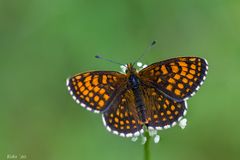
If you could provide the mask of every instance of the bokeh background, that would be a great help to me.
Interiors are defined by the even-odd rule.
[[[189,100],[188,125],[183,131],[179,126],[160,132],[161,140],[159,144],[150,143],[151,159],[177,160],[212,160],[239,159],[240,139],[240,108],[239,101],[240,89],[239,85],[240,73],[240,0],[174,0],[170,1],[156,0],[58,0],[0,0],[0,154],[0,160],[10,159],[9,155],[22,156],[29,160],[74,160],[78,159],[85,160],[95,159],[112,160],[121,160],[125,159],[138,160],[143,158],[143,147],[139,142],[135,143],[129,140],[111,134],[104,128],[100,115],[94,114],[85,110],[74,102],[69,94],[65,85],[66,78],[77,73],[90,70],[119,70],[119,66],[93,58],[99,53],[104,56],[123,63],[132,62],[142,53],[152,40],[157,40],[157,45],[141,61],[148,64],[176,56],[197,56],[206,58],[209,63],[209,71],[207,79],[196,96]]]

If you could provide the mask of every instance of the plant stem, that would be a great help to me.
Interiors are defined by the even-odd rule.
[[[147,140],[144,145],[144,160],[150,160],[150,151],[149,147],[150,143],[149,145],[150,141],[150,137],[148,132],[145,132],[145,137],[146,135]]]

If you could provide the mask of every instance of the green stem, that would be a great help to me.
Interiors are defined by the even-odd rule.
[[[150,143],[149,145],[150,141],[150,137],[148,132],[145,132],[145,137],[146,135],[147,140],[144,145],[144,160],[150,160],[150,151],[149,147]]]

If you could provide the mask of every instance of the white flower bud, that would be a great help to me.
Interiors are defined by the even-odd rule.
[[[138,139],[138,137],[132,137],[132,139],[130,139],[134,142],[136,142]]]
[[[147,137],[143,136],[142,137],[142,142],[140,143],[145,144],[147,140]]]
[[[154,142],[157,143],[160,141],[160,136],[158,135],[157,134],[154,138]]]
[[[187,119],[185,118],[181,120],[180,119],[179,126],[183,129],[186,127],[187,123]]]
[[[143,64],[141,62],[137,62],[137,65],[138,67],[142,67]]]

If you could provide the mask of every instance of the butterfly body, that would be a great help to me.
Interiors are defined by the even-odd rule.
[[[144,124],[149,129],[154,129],[159,130],[169,128],[174,125],[186,115],[187,109],[187,99],[194,95],[195,93],[203,83],[206,77],[208,65],[206,60],[198,57],[178,57],[154,63],[139,71],[136,70],[132,64],[127,64],[125,74],[113,71],[96,71],[81,73],[67,79],[67,85],[71,95],[75,101],[88,110],[97,113],[102,113],[103,122],[106,128],[114,134],[126,137],[138,136],[143,130]]]
[[[129,78],[128,79],[128,89],[132,90],[133,94],[134,94],[135,104],[138,115],[141,124],[142,123],[146,123],[147,121],[146,110],[142,96],[142,92],[140,88],[141,84],[141,82],[138,75],[137,74],[139,73],[137,73],[135,68],[133,68],[132,64],[128,64],[127,67],[126,74],[127,74]]]

